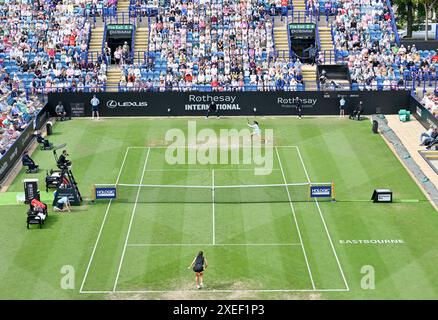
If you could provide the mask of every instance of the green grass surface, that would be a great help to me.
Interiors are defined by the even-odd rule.
[[[99,121],[83,119],[56,124],[50,140],[55,144],[65,143],[73,161],[73,170],[83,196],[90,198],[93,183],[114,183],[119,175],[119,183],[136,184],[174,184],[210,186],[214,175],[214,185],[255,184],[281,184],[307,181],[304,165],[312,182],[335,181],[337,202],[295,202],[290,206],[285,187],[278,190],[279,202],[251,203],[251,193],[241,189],[229,194],[238,199],[249,199],[248,203],[189,203],[197,197],[204,199],[212,192],[169,191],[169,197],[178,203],[147,203],[148,189],[143,187],[135,204],[138,188],[129,189],[131,202],[85,201],[71,213],[54,213],[51,209],[43,229],[26,230],[26,206],[16,204],[16,194],[22,192],[22,181],[26,176],[23,169],[6,194],[0,194],[0,209],[2,221],[0,225],[0,299],[115,299],[134,298],[157,299],[315,299],[438,299],[438,238],[438,215],[379,135],[372,134],[369,121],[358,122],[335,118],[259,118],[262,128],[273,128],[276,146],[299,146],[295,148],[278,147],[274,153],[273,172],[269,175],[255,176],[251,165],[169,165],[165,160],[165,149],[154,148],[165,144],[165,133],[174,127],[187,131],[187,119],[106,119]],[[199,249],[204,251],[210,265],[205,274],[205,290],[194,290],[194,274],[187,267]],[[246,126],[245,118],[204,119],[198,118],[197,129],[212,128],[217,132],[221,129],[242,128]],[[54,167],[53,152],[37,150],[33,157],[43,171],[31,176],[39,178],[43,199],[50,199],[51,193],[45,195],[44,172]],[[391,188],[397,202],[390,204],[374,204],[368,201],[374,188]],[[361,286],[363,266],[373,266],[375,273],[375,289],[364,290]],[[401,239],[403,244],[343,244],[339,241],[362,239]],[[62,289],[63,266],[72,266],[74,270],[74,289]],[[418,202],[400,203],[404,199],[418,199]],[[292,198],[298,193],[291,187],[289,191]],[[258,190],[253,197],[261,196]]]

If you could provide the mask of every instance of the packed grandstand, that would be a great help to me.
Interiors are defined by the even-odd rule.
[[[56,0],[34,1],[26,0],[14,1],[0,1],[0,16],[2,21],[0,49],[0,93],[1,125],[0,154],[4,153],[42,105],[45,95],[52,92],[153,91],[271,91],[275,90],[298,91],[320,88],[320,79],[314,76],[306,78],[305,71],[316,74],[310,63],[348,65],[350,90],[379,90],[414,89],[418,87],[436,87],[437,79],[438,53],[433,50],[419,50],[414,46],[400,45],[390,1],[372,0],[308,0],[301,3],[284,0],[228,0],[198,1],[184,0],[136,1]],[[276,40],[276,33],[292,17],[301,11],[301,22],[312,21],[329,30],[331,45],[323,48],[318,31],[315,39],[317,51],[313,62],[293,52],[289,42],[285,53]],[[121,16],[138,27],[132,42],[112,50],[103,39],[101,25],[105,34],[108,23],[119,20]],[[435,114],[438,102],[433,93],[424,96],[423,103]],[[146,45],[139,52],[135,38],[141,29],[147,34]],[[98,39],[97,52],[90,44],[93,37]],[[108,77],[111,72],[112,83]]]

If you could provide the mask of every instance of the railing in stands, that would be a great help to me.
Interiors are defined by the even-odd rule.
[[[92,29],[90,26],[88,33],[87,47],[86,52],[86,60],[88,64],[88,55],[89,47],[91,39],[92,33]],[[84,12],[85,14],[85,11]]]
[[[317,58],[318,64],[336,64],[335,53],[335,51],[333,50],[319,50]]]
[[[316,46],[319,52],[321,49],[321,45],[319,31],[319,27],[318,20],[316,20],[315,33],[315,38]]]
[[[135,65],[139,65],[146,64],[147,62],[147,52],[145,51],[134,51],[132,56],[134,64]]]
[[[276,50],[275,36],[274,33],[275,21],[275,17],[272,17],[272,25],[271,34],[273,42],[273,49],[275,53]]]
[[[331,25],[330,28],[331,37],[334,50],[334,53],[335,63],[339,62],[338,61],[338,60],[342,60],[342,58],[340,55],[340,51],[336,48],[335,41],[334,42],[335,37],[333,25]],[[340,57],[341,59],[339,59]]]
[[[315,17],[311,15],[307,15],[306,11],[293,11],[293,14],[288,16],[287,23],[316,23],[316,19]]]
[[[151,20],[149,15],[148,17],[148,46],[147,50],[149,53],[150,49],[151,33]]]
[[[115,14],[117,15],[102,16],[102,21],[106,24],[130,24],[137,25],[137,20],[135,17],[131,17],[129,12],[123,12],[119,13]]]
[[[277,59],[289,61],[291,60],[295,60],[295,59],[291,57],[291,54],[289,50],[276,50],[275,52],[275,56]]]
[[[104,24],[104,28],[102,40],[101,51],[102,52],[104,51],[107,35],[107,24]]]
[[[91,51],[91,49],[88,53],[88,56],[87,63],[92,62],[93,62],[93,63],[98,61],[98,58],[101,53],[100,51]]]
[[[401,44],[400,43],[400,41],[396,24],[396,22],[393,10],[391,5],[391,1],[390,0],[386,0],[386,5],[387,5],[390,12],[391,18],[391,23],[392,29],[395,35],[395,40],[397,45]]]
[[[134,3],[131,0],[131,3],[129,7],[130,16],[133,17],[139,18],[140,23],[144,17],[149,17],[158,15],[159,7],[153,6],[138,6]]]
[[[133,31],[132,32],[130,52],[131,63],[133,63],[134,59],[134,54],[136,34],[136,26],[134,23],[133,27]]]
[[[229,86],[225,87],[217,87],[215,88],[210,85],[199,85],[195,84],[185,87],[170,87],[160,86],[158,81],[151,81],[151,87],[147,88],[145,80],[141,82],[142,86],[140,88],[134,87],[108,86],[105,84],[101,84],[90,86],[86,85],[81,89],[71,87],[67,88],[61,85],[53,86],[49,89],[44,87],[32,88],[20,88],[24,93],[41,96],[51,92],[93,92],[118,91],[122,92],[139,91],[157,92],[170,91],[205,91],[209,92],[234,91],[328,91],[335,90],[358,91],[366,91],[373,90],[377,91],[402,90],[407,90],[416,93],[418,88],[423,93],[433,90],[435,94],[438,94],[438,82],[436,77],[433,84],[426,81],[421,81],[421,85],[417,85],[418,78],[415,78],[410,81],[406,81],[402,84],[391,84],[387,85],[382,83],[376,84],[363,84],[351,83],[343,84],[330,81],[330,82],[321,85],[317,79],[314,84],[310,81],[307,81],[303,84],[298,84],[293,86],[285,85],[282,88],[278,86],[260,86],[256,84],[249,84],[242,86],[233,87]]]
[[[274,86],[265,86],[267,85],[260,86],[256,84],[252,85],[235,86],[235,87],[230,86],[225,88],[215,87],[208,85],[197,85],[182,87],[181,86],[175,87],[169,87],[157,85],[153,85],[150,87],[145,87],[141,88],[137,87],[124,87],[119,84],[117,87],[118,92],[187,92],[191,91],[198,92],[232,92],[241,91],[245,92],[266,91],[280,91],[284,92],[295,91],[305,91],[306,89],[305,84],[287,85],[282,86],[284,87]],[[116,87],[111,87],[115,89]]]

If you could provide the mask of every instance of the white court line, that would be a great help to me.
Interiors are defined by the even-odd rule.
[[[288,187],[286,185],[286,189],[290,206],[293,216],[297,230],[302,249],[307,267],[310,278],[312,285],[312,289],[316,289],[313,278],[312,274],[303,242],[299,226],[297,220],[294,207],[292,203],[292,200],[289,191]],[[277,157],[278,159],[282,174],[284,181],[285,184],[287,184],[286,178],[284,172],[279,154],[277,148],[275,148]]]
[[[146,148],[155,149],[165,149],[170,147],[170,145],[166,146],[131,146],[127,148],[130,149],[148,149]],[[171,147],[174,148],[196,149],[201,148],[205,148],[205,146],[198,145],[194,146],[185,145],[177,146],[172,145]],[[239,146],[229,146],[227,147],[231,149],[240,148],[253,148],[253,146],[237,145]],[[275,146],[273,147],[280,148],[297,148],[297,146],[293,145],[283,145],[281,146]],[[224,146],[219,145],[218,147],[220,148],[224,148]]]
[[[141,188],[139,185],[137,193],[136,198],[132,212],[130,221],[127,233],[123,250],[118,269],[113,289],[113,291],[115,291],[117,286],[118,281],[125,254],[132,225],[135,214],[136,209]],[[145,171],[151,149],[149,148],[147,152],[146,158],[144,164],[140,181],[140,185],[142,184],[146,170]]]
[[[333,289],[251,289],[231,290],[227,290],[203,289],[202,292],[199,290],[137,290],[129,290],[107,291],[84,291],[80,293],[85,294],[115,294],[113,293],[122,294],[147,293],[155,294],[158,293],[220,293],[227,293],[252,292],[256,293],[258,292],[262,293],[265,292],[278,293],[297,292],[301,292],[305,293],[310,292],[346,292],[350,290],[343,288],[337,288]]]
[[[210,171],[213,169],[209,168],[186,168],[188,169],[180,168],[175,168],[173,169],[148,169],[145,171],[150,172],[163,172],[182,171],[186,171],[184,172],[191,171]],[[218,171],[254,171],[255,168],[216,168],[213,170]],[[280,171],[280,169],[279,168],[267,169],[260,168],[259,171]]]
[[[102,222],[92,253],[88,264],[86,270],[80,289],[80,294],[83,290],[83,288],[92,262],[94,258],[94,255],[102,233],[104,225],[106,221],[108,213],[112,203],[112,199],[110,199]],[[125,154],[118,175],[116,179],[116,184],[118,184],[125,162],[129,151],[128,147],[125,152]]]
[[[299,246],[302,244],[300,243],[236,243],[224,244],[220,243],[220,244],[215,243],[201,244],[165,244],[167,243],[160,244],[156,243],[144,244],[138,243],[140,244],[129,244],[126,246],[131,247],[173,247],[194,246],[200,247],[207,246]]]
[[[212,230],[212,244],[215,245],[215,237],[216,239],[215,232],[215,185],[214,180],[215,176],[214,174],[215,170],[212,170]]]
[[[349,291],[349,287],[345,276],[342,268],[332,240],[325,221],[319,203],[316,198],[314,198],[318,211],[322,221],[328,238],[333,252],[338,266],[344,282],[347,291]],[[303,167],[308,181],[310,182],[310,179],[299,148],[298,145],[296,148],[298,152],[299,157]]]

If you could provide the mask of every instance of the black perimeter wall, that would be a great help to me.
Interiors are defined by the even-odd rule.
[[[354,108],[362,99],[366,114],[380,113],[385,114],[396,114],[401,109],[409,109],[410,103],[410,91],[337,91],[315,92],[278,92],[228,92],[224,93],[214,92],[170,92],[160,93],[152,92],[96,93],[96,97],[100,100],[99,111],[101,116],[200,116],[205,115],[211,100],[215,101],[221,115],[229,116],[250,115],[296,115],[296,104],[299,98],[302,102],[304,115],[339,115],[339,102],[341,95],[346,99],[348,111]],[[57,104],[61,101],[69,114],[74,117],[91,116],[91,108],[90,101],[93,97],[93,93],[51,93],[48,98],[48,107],[52,115]]]
[[[410,99],[410,108],[413,113],[414,117],[427,129],[431,126],[433,126],[438,127],[438,119],[434,117],[434,115],[421,104],[416,97],[411,96]]]
[[[30,122],[24,131],[22,131],[20,135],[14,143],[8,150],[0,159],[0,181],[2,181],[6,176],[15,164],[21,157],[23,151],[27,149],[34,136],[33,134],[35,129],[40,129],[45,123],[47,119],[46,106],[37,115],[34,121]]]

